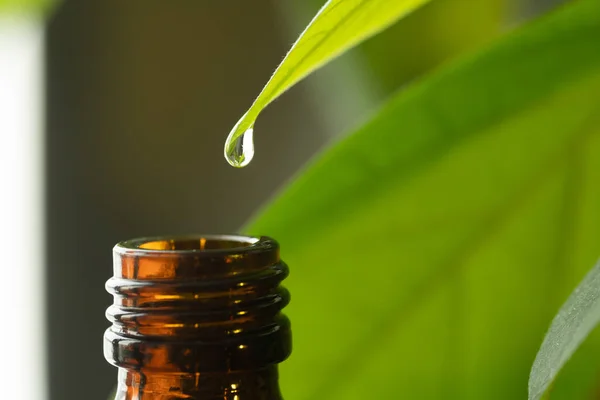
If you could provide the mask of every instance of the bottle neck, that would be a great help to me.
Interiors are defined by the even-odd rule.
[[[268,237],[254,238],[241,236],[210,236],[198,237],[140,239],[121,243],[114,248],[114,276],[107,283],[107,290],[113,294],[114,303],[106,312],[112,325],[104,334],[104,353],[107,360],[119,369],[118,400],[281,400],[277,379],[277,365],[288,357],[291,351],[290,321],[281,311],[289,302],[289,292],[279,284],[288,274],[288,266],[280,259],[278,243]]]
[[[205,400],[282,400],[278,382],[278,370],[276,365],[256,370],[221,373],[173,374],[154,373],[150,374],[123,369],[119,369],[118,387],[115,400],[177,400],[182,399]]]

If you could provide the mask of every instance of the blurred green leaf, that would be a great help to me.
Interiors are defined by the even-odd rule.
[[[284,257],[293,269],[288,285],[294,296],[289,312],[294,325],[295,352],[282,368],[282,381],[286,399],[362,399],[373,398],[506,400],[526,397],[529,370],[550,319],[563,298],[599,256],[600,228],[600,107],[597,100],[600,89],[600,1],[580,0],[511,35],[484,52],[450,66],[395,96],[364,126],[317,159],[249,226],[248,231],[272,235],[280,240]],[[577,375],[577,385],[568,384],[552,398],[572,400],[590,395],[600,369],[593,352],[586,352],[591,358],[573,359],[559,380],[569,382],[569,368]],[[600,343],[588,340],[597,352]]]
[[[45,12],[56,2],[53,0],[0,0],[0,13],[4,13],[8,12],[31,13],[37,14],[41,12]]]
[[[329,0],[317,14],[298,39],[249,109],[236,124],[229,135],[225,148],[225,154],[234,154],[235,140],[254,125],[255,121],[262,109],[298,81],[319,67],[360,42],[388,27],[400,18],[429,0]]]
[[[561,369],[589,334],[600,322],[600,263],[598,263],[583,280],[560,310],[554,319],[539,351],[532,368],[529,383],[529,400],[539,400],[549,389],[551,384]]]

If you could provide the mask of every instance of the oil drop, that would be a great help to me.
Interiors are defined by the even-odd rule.
[[[241,168],[247,166],[253,158],[254,154],[253,131],[253,126],[250,126],[244,133],[235,139],[232,139],[236,129],[232,130],[227,139],[225,145],[224,154],[227,161],[232,167]]]

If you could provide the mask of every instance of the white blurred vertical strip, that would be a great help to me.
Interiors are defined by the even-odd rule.
[[[47,399],[46,376],[46,361],[44,344],[45,326],[43,311],[44,293],[43,154],[43,102],[44,98],[43,73],[43,27],[40,19],[32,15],[9,14],[0,14],[0,233],[0,308],[0,346],[2,357],[0,376],[1,397],[7,399],[32,400],[43,400]]]

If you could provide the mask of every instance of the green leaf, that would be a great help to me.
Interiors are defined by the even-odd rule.
[[[392,98],[369,122],[315,160],[246,230],[252,233],[272,235],[282,243],[282,254],[293,270],[288,283],[293,299],[288,311],[294,326],[294,354],[282,367],[282,382],[286,400],[373,398],[506,400],[526,397],[529,371],[544,332],[562,299],[597,259],[600,252],[600,109],[597,98],[600,91],[600,1],[580,0],[510,35],[488,50],[449,66]],[[600,370],[596,357],[600,342],[592,340],[583,358],[571,361],[557,382],[557,390],[564,378],[565,390],[552,398],[576,400],[590,394]],[[573,373],[578,383],[569,384]]]
[[[300,36],[252,105],[232,129],[225,145],[225,155],[229,162],[235,166],[246,165],[231,160],[231,155],[236,151],[235,140],[254,127],[255,120],[263,109],[286,90],[311,72],[355,45],[386,28],[402,17],[429,0],[329,0],[318,13]]]
[[[559,312],[554,319],[539,351],[532,368],[529,383],[529,400],[539,400],[545,394],[561,369],[594,328],[600,323],[600,261],[584,279],[561,308]]]

